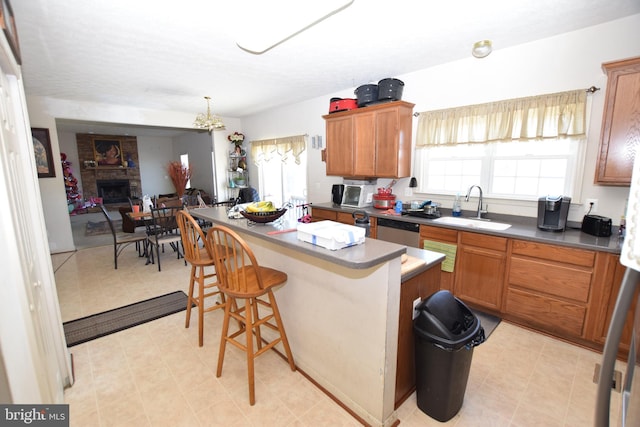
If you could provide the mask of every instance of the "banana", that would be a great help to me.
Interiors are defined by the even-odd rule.
[[[247,205],[245,209],[249,212],[255,213],[258,212],[269,212],[276,211],[276,208],[274,207],[272,202],[268,201],[262,201],[258,202],[255,202],[248,205]]]

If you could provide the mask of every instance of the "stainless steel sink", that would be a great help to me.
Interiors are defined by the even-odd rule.
[[[457,217],[439,217],[441,218],[434,219],[433,222],[442,224],[458,226],[478,229],[493,230],[499,231],[508,229],[512,225],[510,224],[490,221],[491,220],[481,220],[469,218]]]

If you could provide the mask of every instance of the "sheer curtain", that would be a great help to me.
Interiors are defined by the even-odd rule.
[[[254,163],[258,166],[259,176],[259,188],[264,200],[272,201],[277,206],[281,206],[290,201],[294,201],[294,204],[301,204],[305,202],[306,194],[307,171],[306,146],[306,135],[293,136],[255,141],[251,141],[251,153]]]
[[[415,145],[419,148],[436,145],[483,143],[498,141],[523,141],[540,140],[548,138],[569,137],[585,138],[586,121],[586,90],[570,91],[454,108],[424,112],[420,113]]]

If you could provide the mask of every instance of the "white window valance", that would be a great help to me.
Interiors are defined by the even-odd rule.
[[[529,97],[420,113],[415,146],[420,147],[435,145],[482,143],[497,141],[538,140],[546,138],[571,137],[585,138],[586,124],[586,93],[584,89],[565,92]]]
[[[300,164],[299,156],[306,148],[306,134],[286,137],[261,140],[251,141],[251,156],[257,166],[262,162],[271,160],[275,154],[278,154],[283,162],[287,162],[289,159],[293,158],[296,164]]]

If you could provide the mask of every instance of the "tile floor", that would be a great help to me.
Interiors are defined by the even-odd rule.
[[[65,392],[65,401],[70,404],[71,426],[358,426],[358,422],[297,372],[291,372],[284,361],[274,354],[265,354],[256,360],[256,406],[249,407],[244,354],[228,345],[222,378],[215,377],[221,312],[215,311],[205,315],[205,345],[200,349],[197,344],[197,323],[194,317],[191,328],[184,329],[184,312],[179,313],[71,348],[74,359],[76,383]],[[447,423],[436,422],[416,407],[415,393],[397,410],[401,426],[561,426],[582,427],[592,425],[596,387],[592,382],[594,364],[600,361],[599,354],[502,322],[487,342],[475,348],[464,404],[460,412]],[[52,255],[63,321],[70,320],[177,290],[187,291],[189,269],[171,253],[162,254],[162,273],[139,257],[131,246],[120,256],[118,270],[113,269],[112,245]],[[613,393],[612,408],[619,408],[620,394]],[[612,423],[618,420],[614,413]]]

